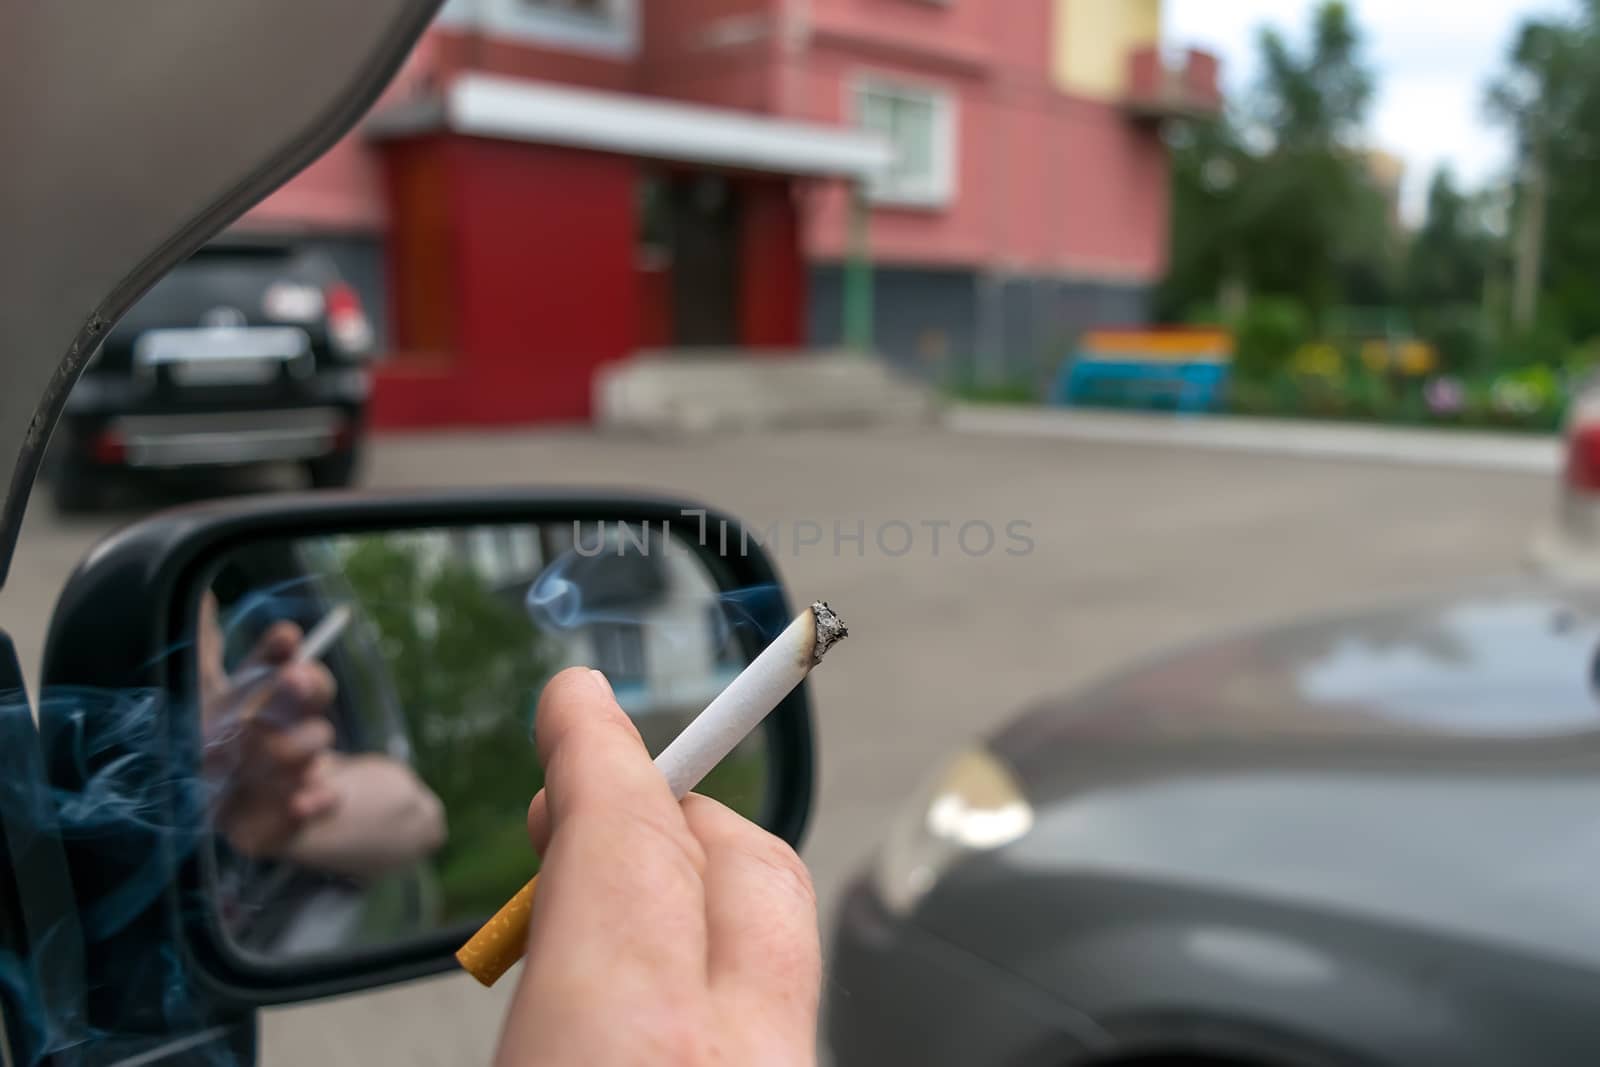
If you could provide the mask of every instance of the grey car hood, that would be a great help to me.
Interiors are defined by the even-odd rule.
[[[1159,660],[1074,698],[1042,705],[991,738],[990,748],[1014,769],[1037,814],[1033,832],[1009,849],[973,859],[951,882],[1038,878],[1056,888],[1072,882],[1160,888],[1168,902],[1185,897],[1346,917],[1583,966],[1600,966],[1600,711],[1591,679],[1600,635],[1600,601],[1548,585],[1493,585],[1369,614],[1274,629],[1202,646]]]
[[[1363,613],[1290,624],[1201,644],[1147,663],[1085,693],[1046,703],[1005,729],[996,742],[1025,766],[1049,764],[1045,748],[1086,738],[1150,743],[1190,740],[1255,746],[1341,742],[1376,748],[1434,741],[1515,740],[1560,737],[1600,729],[1600,702],[1592,669],[1600,644],[1600,595],[1553,584],[1510,581],[1472,587]]]

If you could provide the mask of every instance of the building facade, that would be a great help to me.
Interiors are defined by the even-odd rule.
[[[1198,52],[1173,53],[1161,39],[1160,0],[452,0],[366,125],[248,217],[245,226],[300,229],[328,245],[386,322],[390,357],[379,378],[376,417],[392,424],[510,422],[585,417],[593,368],[641,349],[739,347],[756,353],[866,343],[898,364],[943,379],[1030,380],[1046,372],[1075,334],[1094,325],[1143,323],[1150,289],[1165,269],[1168,198],[1163,122],[1219,107],[1216,61]]]

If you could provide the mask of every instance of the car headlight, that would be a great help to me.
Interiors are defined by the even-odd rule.
[[[873,882],[886,907],[895,915],[909,914],[940,876],[960,857],[971,852],[997,849],[1022,838],[1033,826],[1034,812],[1009,769],[986,749],[976,748],[960,754],[918,794],[911,805],[897,818],[873,868]]]

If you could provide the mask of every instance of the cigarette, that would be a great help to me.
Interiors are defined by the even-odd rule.
[[[678,800],[686,796],[799,685],[833,645],[848,635],[845,625],[825,602],[816,602],[792,621],[654,760]],[[537,874],[455,954],[460,965],[486,987],[493,985],[524,954]]]
[[[351,621],[353,614],[348,604],[341,604],[334,607],[302,639],[292,659],[294,665],[312,663],[324,656],[341,635]],[[272,671],[268,669],[252,683],[256,689],[239,713],[239,721],[248,723],[257,716],[270,700],[273,690],[268,681]]]
[[[352,611],[348,604],[340,604],[333,608],[303,639],[294,658],[296,664],[310,663],[321,658],[341,635],[351,621]]]

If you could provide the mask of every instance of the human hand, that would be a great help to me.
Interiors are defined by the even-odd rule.
[[[547,785],[529,808],[529,836],[544,861],[532,913],[527,956],[502,1033],[497,1061],[502,1067],[565,1067],[569,1065],[704,1067],[813,1064],[821,969],[816,903],[809,875],[791,847],[713,800],[694,794],[679,804],[600,673],[574,667],[552,678],[540,700],[535,727]]]
[[[217,790],[216,823],[234,849],[247,856],[281,856],[302,826],[329,814],[339,805],[339,795],[326,780],[325,769],[336,735],[328,716],[336,689],[333,677],[323,664],[293,662],[303,634],[296,624],[282,620],[267,630],[235,676],[230,677],[223,664],[222,639],[215,598],[208,593],[202,600],[197,638],[205,776]]]

